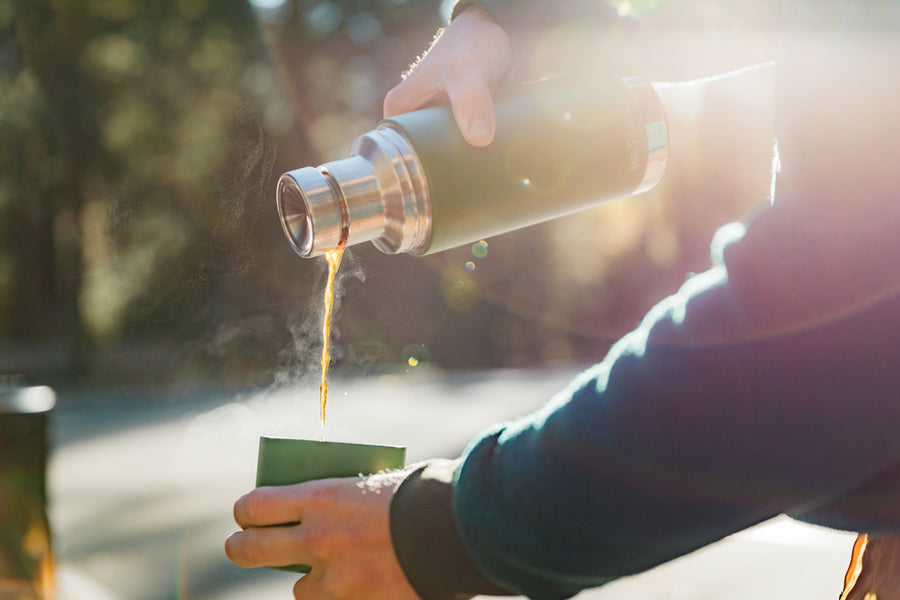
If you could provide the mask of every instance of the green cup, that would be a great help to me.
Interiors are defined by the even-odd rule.
[[[289,485],[320,479],[372,474],[386,470],[403,468],[405,462],[406,448],[393,446],[268,437],[260,436],[256,482],[257,487]],[[275,569],[301,573],[309,573],[310,567],[306,565],[292,565]]]

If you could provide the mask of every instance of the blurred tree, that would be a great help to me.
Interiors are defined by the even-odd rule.
[[[4,4],[0,17],[3,30],[0,109],[0,207],[5,232],[0,250],[0,305],[3,309],[0,334],[15,339],[65,339],[69,345],[69,364],[79,372],[90,355],[85,345],[155,328],[151,324],[175,306],[187,318],[193,305],[204,302],[198,294],[170,293],[199,276],[195,265],[210,254],[216,236],[228,236],[245,217],[245,206],[234,198],[235,188],[249,184],[223,165],[236,136],[256,135],[256,145],[242,160],[244,173],[257,169],[257,189],[271,164],[272,148],[260,146],[261,126],[248,135],[241,80],[247,67],[264,56],[248,6],[239,0],[208,6],[204,1],[138,2],[122,1],[62,2],[25,0]],[[167,320],[153,335],[167,336],[191,330]],[[230,243],[218,248],[233,263],[240,244]],[[231,176],[228,190],[216,189],[224,171]]]
[[[162,351],[185,350],[175,367],[264,362],[290,338],[278,268],[265,274],[272,246],[282,247],[270,196],[277,138],[284,137],[289,160],[311,163],[338,144],[348,144],[349,131],[377,118],[378,99],[389,83],[383,72],[399,73],[402,43],[390,35],[413,18],[439,22],[434,3],[368,2],[284,4],[282,30],[292,32],[291,70],[313,82],[326,66],[334,70],[305,93],[317,117],[314,123],[294,118],[306,114],[303,104],[290,105],[263,42],[251,5],[244,0],[78,1],[18,0],[0,7],[0,272],[0,339],[13,354],[25,341],[65,341],[67,367],[80,375],[97,368],[93,350],[121,342],[162,341]],[[301,297],[316,285],[303,279],[289,291]],[[224,355],[243,354],[241,360],[223,360]],[[434,30],[416,23],[415,31]]]
[[[55,15],[45,3],[6,3],[2,17],[2,91],[0,161],[3,167],[0,182],[0,208],[3,212],[3,298],[0,302],[7,308],[0,323],[4,331],[19,337],[63,335],[75,344],[84,337],[77,312],[80,267],[78,220],[84,201],[83,191],[89,162],[104,164],[107,159],[97,144],[96,123],[87,116],[99,102],[89,82],[81,76],[77,58],[86,40],[70,17],[75,7],[62,5]]]

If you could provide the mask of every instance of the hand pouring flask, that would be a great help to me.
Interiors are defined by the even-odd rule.
[[[433,107],[386,119],[354,141],[349,157],[314,167],[300,168],[281,175],[277,187],[277,205],[284,231],[296,253],[307,258],[336,247],[370,241],[383,253],[429,254],[555,218],[610,200],[637,194],[653,187],[663,175],[667,159],[667,132],[662,108],[653,87],[639,78],[603,78],[573,81],[563,77],[523,85],[495,99],[497,126],[495,140],[486,148],[470,147],[460,136],[448,106]]]

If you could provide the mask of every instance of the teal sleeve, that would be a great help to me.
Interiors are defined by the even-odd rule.
[[[874,170],[871,177],[884,194],[810,194],[806,186],[795,186],[747,226],[729,225],[716,237],[714,265],[657,305],[636,329],[617,343],[603,361],[580,376],[539,412],[514,422],[496,425],[473,442],[443,488],[444,532],[490,584],[539,600],[563,599],[626,575],[641,572],[781,513],[847,529],[900,532],[900,467],[900,310],[900,213],[895,172]],[[778,137],[786,164],[812,182],[825,164],[849,164],[857,151],[793,136],[784,119]],[[439,555],[443,546],[419,540],[406,548],[406,555]],[[416,512],[415,486],[410,485],[398,520]],[[819,12],[817,1],[799,7]],[[830,153],[841,160],[829,162],[819,158]],[[853,3],[830,2],[846,10]]]
[[[887,197],[864,223],[837,229],[825,226],[796,206],[767,210],[744,234],[742,226],[728,225],[718,235],[713,254],[722,259],[713,269],[689,280],[678,293],[660,303],[634,332],[622,339],[602,362],[577,378],[541,411],[517,421],[494,426],[471,444],[462,461],[438,461],[416,472],[401,487],[392,506],[392,528],[400,562],[424,600],[451,600],[507,590],[536,599],[559,599],[654,566],[783,512],[827,526],[889,534],[900,530],[900,442],[895,433],[900,413],[900,257],[900,205]]]
[[[617,343],[603,362],[583,374],[542,410],[522,420],[494,427],[471,445],[454,482],[454,515],[464,545],[478,566],[497,583],[534,599],[562,599],[622,576],[640,572],[781,513],[813,514],[821,507],[841,508],[837,499],[900,462],[900,390],[900,203],[885,197],[870,218],[852,225],[826,224],[792,203],[766,210],[745,232],[733,225],[722,234],[721,262],[654,308],[636,330]],[[900,530],[900,511],[894,510],[882,528]],[[845,514],[844,526],[857,524],[853,514]]]
[[[452,514],[452,481],[460,460],[435,459],[419,465],[410,472],[395,493],[391,503],[390,520],[392,543],[398,561],[412,587],[423,600],[465,600],[481,594],[496,596],[515,595],[490,580],[475,564],[463,547]]]

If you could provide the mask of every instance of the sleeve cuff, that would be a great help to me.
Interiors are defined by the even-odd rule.
[[[467,8],[474,5],[483,9],[495,22],[508,31],[520,29],[533,29],[544,30],[566,21],[572,20],[577,21],[592,20],[598,23],[609,23],[618,21],[617,12],[607,3],[599,3],[593,0],[559,0],[552,2],[544,0],[457,0],[451,14],[451,21]]]
[[[466,9],[474,5],[479,7],[485,11],[496,23],[508,31],[522,27],[523,16],[528,14],[528,8],[523,9],[521,0],[458,0],[454,6],[451,15],[451,21],[454,19]]]
[[[494,595],[515,595],[495,584],[480,571],[464,548],[453,518],[452,501],[452,479],[461,460],[435,460],[422,465],[408,475],[394,495],[390,511],[391,535],[397,559],[411,585],[423,600],[465,600],[479,594]]]
[[[457,17],[462,12],[467,8],[475,4],[475,0],[458,0],[455,4],[452,10],[450,19],[451,21]]]

